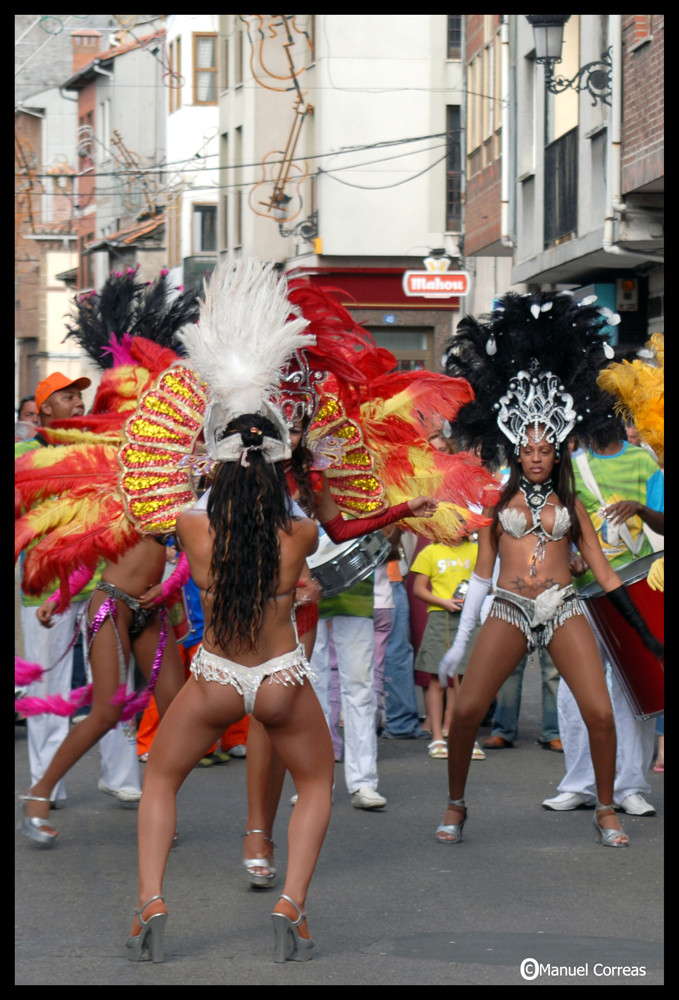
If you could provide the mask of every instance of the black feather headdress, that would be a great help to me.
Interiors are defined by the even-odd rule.
[[[577,302],[571,292],[544,292],[526,295],[508,293],[499,299],[490,315],[479,320],[470,316],[461,320],[445,351],[444,364],[447,375],[468,379],[476,398],[459,411],[454,427],[455,438],[464,449],[479,449],[482,460],[496,467],[504,464],[512,445],[518,450],[529,426],[543,426],[546,438],[558,447],[573,431],[584,443],[613,413],[613,398],[598,387],[596,378],[614,355],[604,327],[620,322],[618,316],[595,307],[592,295]]]
[[[180,354],[185,353],[182,343],[176,336],[181,329],[198,321],[200,305],[198,291],[173,289],[168,284],[168,272],[164,269],[153,282],[139,281],[138,269],[128,268],[124,271],[111,273],[99,292],[84,293],[74,298],[74,314],[67,319],[68,338],[74,338],[99,368],[105,369],[114,366],[116,359],[115,351],[110,350],[112,343],[121,342],[124,336],[143,337]]]

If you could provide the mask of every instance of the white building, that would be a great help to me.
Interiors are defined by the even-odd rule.
[[[424,269],[423,260],[436,250],[448,254],[451,271],[459,268],[462,197],[461,132],[463,125],[463,76],[458,17],[441,15],[238,15],[220,15],[218,48],[220,176],[218,251],[236,248],[279,262],[285,271],[307,273],[317,282],[342,288],[355,316],[407,366],[438,367],[442,345],[449,336],[462,301],[459,296],[433,299],[404,293],[403,272]]]

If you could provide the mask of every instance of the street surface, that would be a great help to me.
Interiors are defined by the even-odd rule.
[[[165,885],[169,914],[164,965],[129,963],[123,949],[136,903],[136,806],[125,806],[98,791],[99,753],[95,748],[67,775],[68,807],[50,815],[61,836],[53,850],[41,850],[16,833],[16,985],[22,985],[539,985],[663,985],[663,850],[664,774],[649,774],[655,818],[622,817],[632,845],[626,850],[605,849],[595,842],[591,809],[558,814],[541,809],[541,800],[554,794],[563,773],[563,757],[535,744],[539,733],[540,670],[526,669],[519,741],[513,750],[488,751],[486,761],[472,761],[467,796],[469,816],[463,843],[450,848],[433,840],[446,803],[446,762],[428,758],[425,741],[379,741],[380,790],[389,800],[385,810],[371,813],[352,808],[338,764],[332,820],[306,905],[317,949],[311,962],[274,964],[271,913],[277,891],[249,889],[241,870],[241,848],[246,819],[245,760],[193,771],[178,796],[179,844],[171,853]],[[294,790],[288,776],[275,831],[278,874],[284,873],[289,799]],[[16,726],[15,791],[24,792],[28,775],[25,727]],[[522,978],[521,963],[534,958],[540,966],[535,978]],[[530,961],[523,965],[526,977],[536,975]]]

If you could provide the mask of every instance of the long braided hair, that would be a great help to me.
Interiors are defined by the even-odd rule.
[[[238,461],[226,462],[220,466],[208,499],[207,513],[215,537],[211,564],[209,591],[213,601],[213,613],[210,628],[217,643],[223,647],[234,644],[239,649],[256,649],[266,602],[273,597],[278,584],[280,563],[279,530],[290,530],[289,495],[281,461],[274,464],[267,461],[261,449],[262,436],[280,438],[279,430],[271,421],[259,414],[245,414],[231,420],[223,435],[239,434],[246,453],[247,466]]]

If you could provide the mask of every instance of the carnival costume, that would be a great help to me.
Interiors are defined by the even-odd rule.
[[[136,484],[132,455],[138,454],[144,427],[137,410],[152,387],[156,406],[163,390],[167,398],[162,408],[164,425],[156,429],[155,439],[171,449],[174,462],[178,446],[184,454],[192,452],[202,426],[194,411],[192,420],[177,419],[171,427],[171,406],[188,408],[166,388],[168,368],[179,360],[177,330],[198,320],[197,293],[184,290],[171,299],[165,270],[154,282],[140,283],[136,270],[110,274],[100,294],[93,292],[77,297],[69,333],[103,370],[91,413],[42,429],[47,443],[62,446],[31,451],[15,462],[17,520],[15,535],[16,554],[24,553],[24,586],[30,594],[41,594],[57,578],[61,585],[52,598],[59,613],[91,579],[101,558],[114,562],[148,533],[158,534],[170,530],[178,511],[196,500],[196,493],[182,474],[180,489],[173,488],[172,473],[163,478],[158,464],[154,483],[164,490],[153,505],[157,523],[160,509],[166,520],[152,525],[133,514]],[[110,594],[87,629],[88,648],[105,620],[112,620],[120,654],[120,689],[114,700],[123,704],[122,722],[130,719],[150,700],[167,638],[167,614],[161,606],[161,634],[149,684],[139,696],[126,690],[127,665],[124,661],[116,619],[116,600],[123,600],[133,611],[132,639],[140,633],[153,612],[144,612],[133,597],[101,581],[96,588]],[[45,699],[25,698],[16,702],[17,710],[28,716],[45,712],[72,714],[90,700],[90,685],[69,694]],[[164,584],[163,599],[169,601],[185,581],[186,563]],[[17,660],[18,677],[26,673],[27,665]],[[37,676],[38,665],[31,665],[31,672]]]
[[[470,316],[461,321],[447,348],[444,365],[449,375],[468,379],[476,398],[459,410],[452,433],[460,445],[478,450],[484,460],[497,469],[505,464],[509,448],[518,456],[520,447],[527,444],[530,427],[536,440],[554,444],[557,458],[569,435],[574,432],[585,440],[613,415],[613,399],[597,384],[598,375],[614,355],[605,328],[620,321],[610,310],[595,308],[596,296],[576,300],[569,291],[533,295],[509,293],[498,300],[491,315],[482,322]],[[573,588],[552,588],[531,602],[510,591],[496,592],[489,614],[513,624],[525,633],[530,649],[550,643],[555,628],[574,615],[584,613]],[[536,545],[530,572],[535,576],[537,563],[544,558],[546,546],[566,536],[571,525],[567,509],[558,507],[552,532],[546,532],[540,514],[554,488],[551,483],[531,484],[522,476],[519,485],[533,520],[529,527],[522,513],[504,507],[497,516],[504,531],[517,539],[534,532]],[[454,644],[440,663],[439,674],[442,685],[454,676],[492,581],[473,573]],[[658,646],[623,586],[606,595],[622,614],[639,631],[647,644]]]

